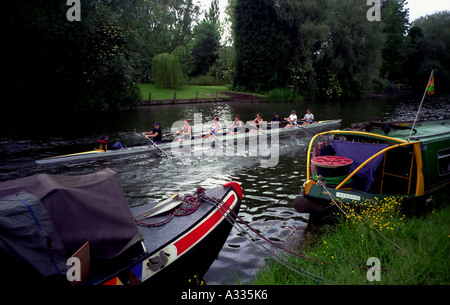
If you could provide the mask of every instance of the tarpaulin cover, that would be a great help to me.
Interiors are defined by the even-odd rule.
[[[23,190],[39,198],[45,207],[63,243],[67,255],[70,256],[88,241],[90,245],[91,255],[103,258],[111,258],[116,256],[140,239],[136,225],[124,193],[116,173],[109,168],[95,173],[85,175],[69,176],[40,174],[20,179],[0,183],[0,197],[12,195]]]
[[[332,140],[330,141],[337,155],[347,157],[353,160],[353,164],[350,167],[350,172],[352,172],[369,158],[380,151],[388,147],[388,144],[382,144],[364,143],[347,141],[337,140]],[[354,188],[360,189],[366,192],[369,190],[374,179],[374,174],[380,163],[383,158],[384,154],[382,154],[370,162],[355,175],[353,179],[356,183],[360,183],[360,186],[354,186]],[[365,179],[367,181],[364,186]]]
[[[13,195],[0,198],[0,249],[13,258],[18,262],[25,263],[31,266],[40,273],[45,276],[64,274],[67,268],[66,259],[62,242],[45,208],[37,197],[22,191]]]

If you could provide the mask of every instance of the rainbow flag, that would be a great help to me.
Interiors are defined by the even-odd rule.
[[[434,75],[431,75],[431,77],[426,90],[428,95],[434,95]]]

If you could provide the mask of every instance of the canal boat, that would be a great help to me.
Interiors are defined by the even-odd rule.
[[[308,150],[306,163],[307,169],[306,178],[301,191],[301,195],[294,200],[295,209],[302,213],[321,213],[334,201],[350,205],[375,205],[387,198],[394,198],[405,201],[412,199],[425,199],[432,192],[450,184],[450,120],[443,120],[410,122],[385,122],[381,121],[353,124],[351,128],[343,130],[335,130],[319,133],[311,139]]]
[[[180,196],[176,194],[158,203],[153,202],[130,208],[115,172],[106,169],[101,171],[85,175],[65,176],[41,174],[0,183],[0,254],[1,282],[7,284],[18,283],[32,285],[44,284],[87,285],[184,284],[202,279],[224,244],[230,232],[240,207],[243,194],[239,183],[231,182],[207,189],[199,187],[193,195]]]
[[[230,134],[230,131],[223,130],[214,137],[203,139],[201,134],[197,136],[193,136],[190,140],[183,141],[182,143],[175,140],[164,139],[161,143],[156,144],[146,141],[145,142],[131,145],[122,149],[114,150],[95,149],[88,151],[70,154],[61,155],[44,158],[34,161],[38,164],[48,164],[62,162],[73,162],[94,159],[104,159],[112,157],[122,157],[124,156],[157,151],[170,151],[173,145],[186,147],[191,146],[197,146],[206,144],[206,147],[211,147],[212,143],[217,140],[221,142],[227,142],[252,136],[258,136],[258,134],[266,134],[268,135],[275,134],[274,130],[267,126],[267,129],[250,130],[246,130],[246,132],[239,132],[235,134]],[[277,128],[276,133],[282,134],[302,130],[310,131],[315,134],[315,131],[330,128],[340,123],[342,119],[338,119],[334,120],[329,120],[319,121],[313,124],[303,125],[296,125],[295,127],[287,128]]]

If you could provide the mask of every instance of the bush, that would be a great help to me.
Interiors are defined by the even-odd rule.
[[[189,85],[200,86],[210,86],[219,85],[215,78],[210,74],[204,74],[206,75],[202,75],[192,78],[188,83]]]
[[[279,88],[280,89],[276,89],[269,91],[267,95],[270,102],[286,102],[298,100],[302,100],[303,98],[297,93],[289,89]]]

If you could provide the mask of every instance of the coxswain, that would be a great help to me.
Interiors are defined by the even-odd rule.
[[[112,150],[117,150],[125,147],[119,142],[115,142],[112,146],[111,144],[110,146],[109,137],[107,134],[102,134],[97,140],[97,141],[99,145],[99,149],[103,150],[105,151],[109,149]]]

